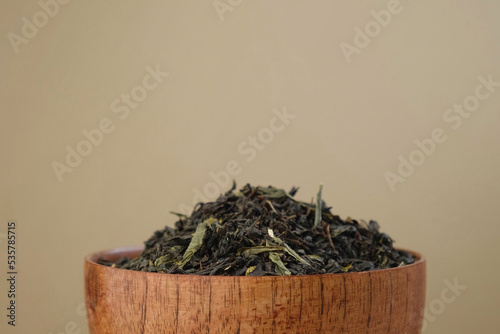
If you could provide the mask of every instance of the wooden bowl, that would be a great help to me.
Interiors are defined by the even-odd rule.
[[[397,268],[358,273],[295,276],[238,277],[179,275],[143,272],[106,267],[95,262],[100,258],[115,261],[124,256],[135,257],[142,251],[143,247],[127,247],[96,253],[85,258],[85,290],[87,311],[90,333],[97,334],[151,333],[155,334],[172,333],[186,334],[217,333],[224,334],[245,333],[347,333],[351,334],[372,333],[416,334],[421,333],[424,311],[426,272],[425,260],[421,255],[414,253],[418,260],[413,264]]]

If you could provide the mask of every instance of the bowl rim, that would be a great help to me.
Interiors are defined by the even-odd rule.
[[[141,252],[146,246],[133,246],[117,247],[89,254],[84,259],[84,264],[112,272],[121,271],[128,272],[128,275],[153,275],[159,275],[159,277],[180,278],[198,278],[202,277],[212,279],[254,279],[258,278],[263,279],[295,279],[308,277],[312,278],[317,277],[339,277],[357,275],[371,275],[377,273],[383,274],[384,273],[405,270],[418,266],[426,265],[426,258],[420,253],[402,248],[396,248],[396,250],[408,252],[416,258],[415,262],[411,264],[399,267],[358,272],[344,273],[334,273],[303,275],[277,276],[232,276],[214,275],[178,274],[169,274],[154,272],[139,271],[120,268],[115,268],[97,263],[97,259],[104,256],[129,252]]]

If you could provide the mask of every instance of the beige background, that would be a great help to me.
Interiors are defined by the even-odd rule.
[[[497,333],[499,288],[498,283],[499,201],[500,87],[456,131],[442,118],[446,110],[475,92],[479,76],[500,81],[500,1],[401,0],[402,11],[348,64],[339,46],[342,42],[354,44],[354,29],[374,20],[369,11],[386,9],[389,1],[229,1],[235,5],[220,18],[211,1],[73,1],[59,7],[59,12],[15,53],[7,34],[22,34],[23,16],[31,20],[41,9],[36,0],[1,1],[0,17],[0,195],[1,271],[5,273],[6,225],[11,218],[18,222],[19,298],[17,328],[8,327],[2,310],[1,333],[87,333],[86,323],[79,307],[83,301],[82,258],[88,253],[112,247],[142,243],[156,230],[176,220],[167,212],[192,203],[194,192],[212,181],[209,173],[224,170],[228,161],[236,160],[242,169],[236,178],[240,186],[247,182],[284,187],[301,186],[299,197],[309,201],[321,181],[325,184],[324,197],[342,217],[375,218],[401,247],[422,251],[428,259],[428,305],[433,304],[425,333]],[[442,128],[448,139],[392,192],[384,176],[385,171],[397,172],[399,155],[407,158],[417,147],[413,141],[427,139],[435,128]],[[82,131],[96,128],[103,117],[112,120],[115,129],[59,183],[52,166],[54,161],[65,163],[66,145],[75,148],[84,138]],[[112,111],[111,103],[142,83],[148,67],[157,67],[171,74],[123,121]],[[274,108],[284,109],[296,116],[250,163],[237,147],[269,125]],[[455,301],[439,309],[445,279],[468,287]],[[7,305],[5,280],[1,278],[0,309]]]

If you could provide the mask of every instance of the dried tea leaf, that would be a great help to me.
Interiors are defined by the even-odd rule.
[[[341,266],[340,269],[344,272],[348,272],[349,270],[352,266],[352,264],[350,264],[344,267]]]
[[[320,262],[324,262],[324,261],[323,257],[316,255],[306,255],[306,257],[312,260],[315,260]]]
[[[298,255],[292,248],[279,238],[275,236],[273,231],[271,230],[273,229],[268,229],[268,233],[274,240],[278,244],[283,246],[285,251],[290,255],[300,262],[309,266],[311,266],[311,264],[307,261]]]
[[[219,220],[215,218],[211,217],[204,221],[204,223],[208,226],[210,226],[215,223],[219,225],[220,225]]]
[[[180,218],[187,218],[189,217],[185,214],[180,213],[172,211],[169,211],[169,213],[173,214],[179,217]]]
[[[275,240],[277,239],[280,240],[274,235],[274,231],[271,229],[269,227],[267,230],[270,237],[271,235],[271,238]]]
[[[278,275],[282,276],[286,276],[291,275],[291,272],[289,271],[281,260],[281,259],[278,253],[272,252],[270,252],[269,255],[270,260],[275,263],[275,271]]]
[[[245,273],[245,276],[249,276],[249,274],[253,272],[257,267],[258,266],[252,266],[248,268]]]
[[[309,266],[311,266],[311,264],[307,261],[301,257],[289,246],[285,243],[283,241],[283,246],[285,247],[285,251],[288,253],[300,262]]]
[[[267,202],[274,213],[278,213],[274,207],[271,201],[268,200]]]
[[[355,230],[355,227],[351,226],[341,226],[333,228],[330,229],[332,239],[352,229]]]
[[[268,187],[266,188],[262,187],[258,187],[256,193],[257,191],[257,194],[261,195],[266,198],[277,199],[277,198],[290,197],[288,193],[285,190],[272,187]]]
[[[243,255],[248,254],[252,254],[254,255],[265,252],[278,251],[282,251],[284,248],[280,246],[254,246],[256,247],[243,248],[238,251],[238,254],[242,254]]]
[[[159,267],[163,264],[168,265],[166,264],[174,263],[176,260],[176,256],[172,254],[169,253],[156,259],[154,262],[154,266]]]
[[[321,223],[322,219],[322,196],[323,184],[320,184],[319,189],[317,196],[316,205],[315,219],[314,226],[319,227]]]
[[[195,253],[202,247],[206,229],[209,226],[215,222],[218,222],[218,220],[212,217],[206,220],[198,225],[190,243],[184,254],[182,260],[178,264],[179,268],[183,268],[187,262],[189,262]]]
[[[349,218],[345,220],[334,214],[322,199],[322,186],[312,202],[306,203],[294,199],[296,187],[289,192],[273,187],[254,187],[248,184],[238,191],[232,188],[213,202],[198,203],[189,216],[173,212],[179,217],[174,227],[167,227],[154,233],[145,243],[145,250],[134,259],[123,258],[115,262],[100,260],[100,264],[124,269],[171,274],[240,276],[285,275],[300,275],[370,271],[414,263],[415,258],[407,252],[394,249],[392,239],[380,230],[377,222],[366,223]]]

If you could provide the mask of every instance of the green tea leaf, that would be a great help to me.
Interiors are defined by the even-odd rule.
[[[274,234],[273,230],[269,228],[268,227],[268,231],[267,229],[269,236],[271,236],[272,239],[276,241],[277,240],[281,241],[281,240],[277,238]]]
[[[217,219],[211,217],[206,220],[202,223],[198,224],[195,232],[192,237],[192,239],[189,245],[184,254],[182,260],[178,263],[178,267],[182,269],[185,264],[190,261],[196,252],[202,247],[205,234],[207,227],[218,221]]]
[[[154,262],[155,267],[159,268],[158,267],[163,264],[169,264],[175,262],[176,258],[175,255],[169,253],[156,259]]]
[[[352,264],[347,265],[349,266],[344,267],[340,266],[340,269],[345,273],[349,271],[349,270],[352,266]]]
[[[352,228],[354,228],[351,226],[338,226],[340,227],[336,227],[332,229],[331,230],[331,237],[334,238],[351,229]]]
[[[306,255],[306,257],[312,260],[321,261],[319,262],[324,262],[324,261],[323,257],[316,255]]]
[[[282,251],[284,248],[281,246],[254,246],[256,247],[242,248],[237,252],[240,254],[250,254],[254,255],[265,252],[278,251]]]
[[[257,194],[261,195],[266,198],[270,198],[274,199],[286,197],[290,197],[288,193],[285,190],[272,187],[265,188],[261,187],[258,187],[256,193],[257,191]]]
[[[269,255],[270,260],[275,263],[275,271],[278,275],[282,276],[286,276],[291,275],[291,272],[289,271],[281,260],[281,259],[278,253],[272,252],[270,252]]]
[[[274,213],[278,213],[277,212],[274,207],[272,203],[270,203],[272,202],[268,200],[267,202],[270,207]]]
[[[211,226],[214,223],[219,223],[219,220],[215,218],[211,217],[204,221],[204,222],[207,226]]]
[[[256,268],[258,266],[252,266],[248,268],[245,273],[245,276],[249,276],[249,274],[253,272]]]
[[[300,262],[309,266],[311,266],[311,264],[307,261],[301,257],[289,246],[285,243],[283,241],[283,246],[285,247],[285,251],[288,253]]]
[[[301,257],[289,246],[283,241],[279,238],[275,236],[273,231],[272,229],[268,229],[268,234],[272,237],[275,242],[284,247],[284,250],[298,261],[309,266],[311,266],[311,264],[307,261]]]

